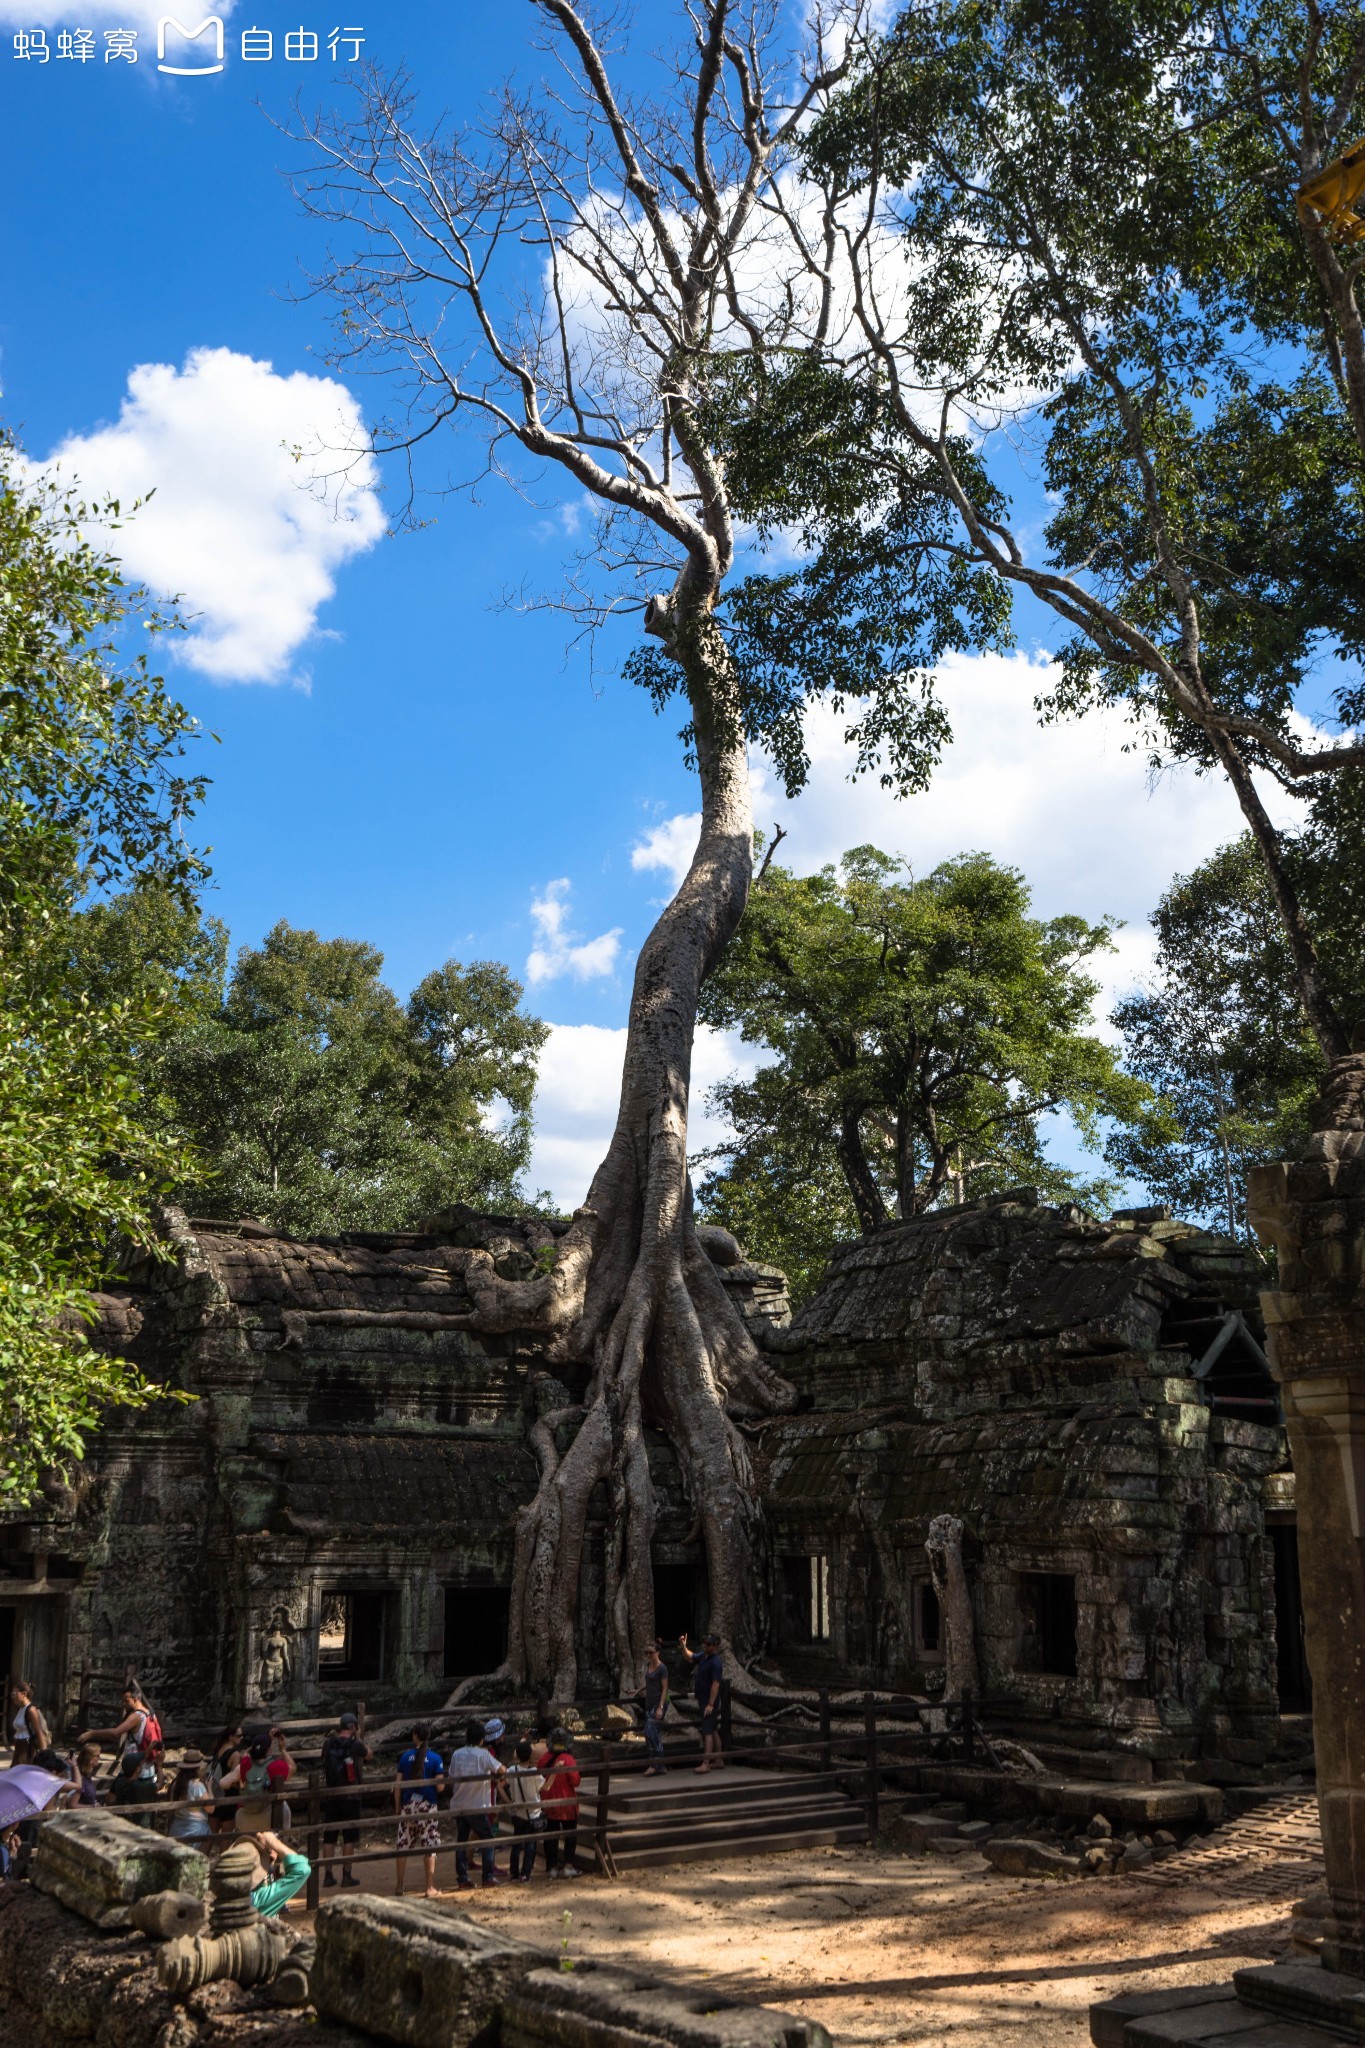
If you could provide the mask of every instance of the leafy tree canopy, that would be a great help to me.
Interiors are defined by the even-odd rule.
[[[280,922],[259,949],[243,948],[207,1003],[158,1051],[156,1088],[194,1144],[200,1167],[181,1187],[181,1198],[198,1214],[251,1216],[301,1234],[408,1227],[460,1200],[487,1208],[524,1207],[521,1179],[529,1154],[536,1061],[548,1029],[519,1008],[523,989],[499,962],[447,963],[423,979],[404,1006],[381,980],[382,954],[362,941],[331,939]],[[197,936],[184,966],[187,981],[205,947]]]
[[[1140,1121],[1112,1133],[1105,1150],[1110,1164],[1186,1215],[1201,1215],[1244,1238],[1246,1173],[1256,1163],[1297,1156],[1309,1133],[1309,1112],[1324,1071],[1321,1055],[1306,1022],[1282,926],[1255,845],[1244,836],[1172,884],[1152,916],[1158,950],[1150,981],[1119,1004],[1112,1019],[1123,1035],[1125,1065],[1154,1089],[1157,1099]],[[1365,977],[1359,877],[1364,846],[1359,790],[1353,778],[1332,787],[1330,804],[1320,796],[1311,825],[1290,848],[1296,882],[1310,910],[1341,1014],[1355,1021],[1365,1016]]]
[[[963,855],[919,880],[902,863],[868,846],[810,877],[769,864],[723,965],[705,986],[702,1014],[776,1054],[752,1079],[722,1083],[713,1100],[737,1133],[702,1193],[708,1215],[732,1225],[758,1255],[785,1255],[809,1284],[835,1238],[850,1226],[869,1232],[947,1201],[969,1199],[1028,1182],[1059,1199],[1101,1202],[1110,1188],[1081,1180],[1048,1160],[1041,1125],[1051,1113],[1068,1113],[1088,1147],[1098,1150],[1104,1118],[1132,1124],[1151,1099],[1145,1083],[1121,1072],[1114,1051],[1087,1030],[1097,986],[1084,964],[1109,943],[1109,927],[1076,917],[1034,919],[1023,878],[981,854]]]
[[[1113,1166],[1136,1179],[1181,1214],[1207,1216],[1234,1235],[1245,1236],[1245,1177],[1252,1163],[1292,1155],[1304,1142],[1304,1114],[1322,1068],[1298,1001],[1284,937],[1255,847],[1244,837],[1174,883],[1151,918],[1159,945],[1151,984],[1118,1004],[1113,1021],[1123,1035],[1126,1066],[1150,1084],[1159,1099],[1144,1119],[1111,1135],[1105,1154]]]
[[[173,626],[86,536],[100,523],[117,524],[119,506],[88,507],[58,482],[33,480],[12,440],[0,441],[0,1006],[0,1505],[28,1499],[46,1468],[80,1455],[82,1434],[111,1402],[137,1405],[155,1393],[127,1363],[92,1350],[84,1336],[91,1300],[119,1240],[150,1244],[155,1203],[183,1167],[179,1149],[144,1120],[134,1047],[169,1029],[175,1004],[154,975],[91,987],[71,971],[71,916],[90,893],[148,880],[167,902],[186,903],[203,870],[184,837],[184,823],[202,793],[204,778],[183,773],[183,755],[198,727],[126,642]]]
[[[711,375],[736,511],[760,525],[795,524],[810,558],[796,578],[803,591],[856,588],[858,563],[876,558],[885,594],[878,635],[894,648],[897,589],[927,654],[946,644],[924,590],[954,590],[954,610],[1003,638],[1016,587],[1048,603],[1070,631],[1045,715],[1118,704],[1155,763],[1181,759],[1226,772],[1265,861],[1314,1033],[1329,1058],[1347,1043],[1280,840],[1250,771],[1259,767],[1302,789],[1365,764],[1364,615],[1354,566],[1365,542],[1365,345],[1356,248],[1298,199],[1301,185],[1352,140],[1365,73],[1365,26],[1357,6],[1190,0],[925,0],[861,43],[851,77],[804,136],[804,168],[840,233],[811,236],[811,266],[848,317],[755,368],[737,353]],[[1015,524],[1008,498],[1023,450],[1054,506],[1039,541]],[[1328,695],[1344,736],[1325,744],[1297,719]]]

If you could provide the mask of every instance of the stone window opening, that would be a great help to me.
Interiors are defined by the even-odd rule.
[[[1077,1607],[1074,1574],[1051,1572],[1021,1572],[1018,1576],[1020,1632],[1016,1669],[1043,1675],[1074,1677],[1077,1673]]]
[[[344,1680],[379,1680],[385,1675],[387,1652],[387,1597],[383,1592],[327,1588],[321,1598],[318,1644],[318,1678],[323,1685]]]
[[[792,1644],[823,1644],[829,1641],[831,1634],[830,1561],[828,1554],[789,1556],[781,1560],[781,1584],[785,1639]]]
[[[512,1592],[509,1587],[450,1585],[444,1591],[444,1676],[449,1677],[475,1676],[498,1669],[506,1657]]]

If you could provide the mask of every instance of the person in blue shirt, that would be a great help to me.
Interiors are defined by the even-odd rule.
[[[692,1666],[693,1689],[701,1716],[702,1760],[696,1768],[698,1774],[723,1767],[720,1728],[720,1705],[723,1670],[719,1637],[710,1631],[703,1635],[699,1652],[689,1649],[687,1635],[679,1637],[679,1648]]]
[[[412,1728],[410,1745],[398,1760],[398,1775],[406,1784],[394,1788],[394,1805],[398,1820],[395,1878],[397,1896],[403,1896],[407,1853],[420,1848],[425,1860],[425,1897],[439,1897],[436,1881],[436,1855],[440,1847],[440,1827],[436,1800],[446,1781],[442,1757],[429,1747],[429,1727],[421,1722]]]

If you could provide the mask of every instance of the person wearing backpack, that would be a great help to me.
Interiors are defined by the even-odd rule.
[[[271,1741],[269,1735],[260,1735],[252,1741],[247,1754],[234,1770],[224,1775],[220,1782],[220,1791],[225,1795],[240,1794],[242,1803],[236,1807],[235,1829],[236,1833],[257,1835],[271,1828],[273,1793],[270,1771]]]
[[[12,1681],[11,1702],[13,1710],[12,1733],[12,1766],[30,1763],[38,1752],[51,1747],[51,1734],[41,1710],[34,1701],[32,1686],[23,1678]]]
[[[542,1806],[543,1777],[532,1762],[533,1750],[529,1739],[524,1737],[516,1744],[515,1761],[507,1770],[502,1789],[509,1812],[514,1838],[510,1861],[510,1874],[513,1882],[530,1882],[539,1838],[546,1832],[546,1822]]]
[[[547,1873],[551,1878],[576,1878],[580,1874],[575,1862],[578,1818],[578,1790],[581,1774],[570,1747],[570,1735],[562,1728],[557,1728],[535,1765],[544,1778],[542,1799],[546,1825],[544,1848]]]
[[[359,1882],[352,1873],[351,1856],[360,1839],[362,1804],[357,1788],[362,1781],[364,1765],[371,1760],[372,1752],[359,1737],[357,1715],[349,1712],[341,1714],[338,1725],[324,1740],[321,1755],[324,1782],[328,1791],[322,1802],[323,1833],[324,1887],[334,1887],[337,1881],[332,1866],[336,1845],[341,1842],[342,1887],[359,1887]]]
[[[135,1753],[144,1765],[150,1766],[154,1776],[164,1752],[164,1741],[160,1722],[136,1681],[129,1680],[123,1689],[122,1702],[124,1711],[122,1719],[113,1727],[85,1729],[77,1735],[77,1745],[108,1741],[116,1744],[116,1757],[119,1765],[129,1753]]]

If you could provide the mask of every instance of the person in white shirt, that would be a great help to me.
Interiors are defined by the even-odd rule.
[[[485,1725],[480,1722],[470,1722],[465,1729],[465,1744],[453,1752],[446,1775],[451,1792],[449,1809],[456,1820],[457,1843],[456,1856],[457,1889],[472,1890],[466,1845],[471,1836],[481,1843],[482,1881],[485,1888],[504,1882],[495,1874],[491,1810],[495,1787],[505,1776],[504,1768],[485,1748]]]
[[[544,1778],[532,1763],[533,1750],[529,1739],[523,1738],[516,1745],[516,1761],[506,1772],[503,1790],[515,1839],[511,1853],[510,1872],[513,1881],[529,1883],[535,1862],[538,1840],[546,1826],[541,1800]]]

